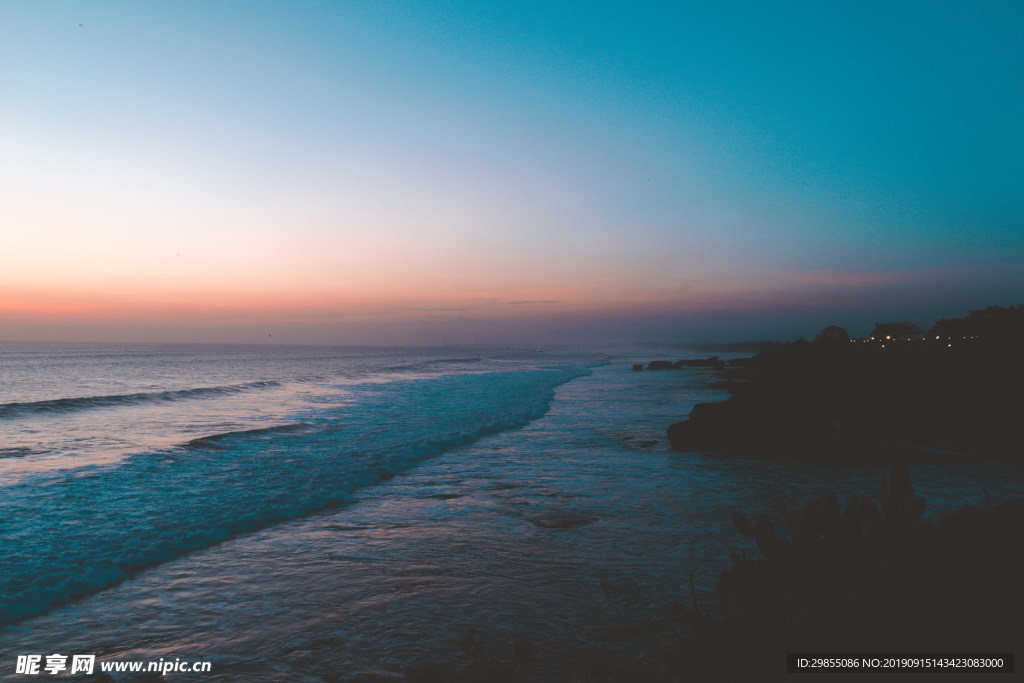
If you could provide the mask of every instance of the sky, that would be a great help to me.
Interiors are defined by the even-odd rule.
[[[1024,4],[1019,1],[831,2],[449,2],[69,1],[0,1],[0,339],[388,344],[792,339],[835,323],[862,334],[877,320],[933,321],[985,306],[1024,304]]]

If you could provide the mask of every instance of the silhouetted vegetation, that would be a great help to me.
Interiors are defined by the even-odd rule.
[[[1024,306],[1007,309],[997,307],[974,312],[966,318],[938,323],[936,329],[984,332],[977,335],[907,340],[852,340],[847,343],[794,343],[754,357],[745,365],[729,371],[731,397],[726,401],[695,406],[687,421],[670,426],[668,435],[674,449],[759,455],[844,458],[885,463],[894,460],[961,460],[977,457],[998,457],[1024,469],[1024,455],[1018,445],[1017,423],[1024,406],[1020,390],[1024,380],[1024,355],[1019,344]],[[900,322],[901,328],[876,326],[890,333],[904,334],[913,329]]]
[[[814,339],[814,343],[833,343],[848,342],[850,338],[846,329],[835,325],[829,325],[823,329]]]
[[[968,315],[962,318],[943,319],[938,321],[929,332],[930,335],[953,339],[974,338],[1012,342],[1024,342],[1024,304],[1010,307],[993,306],[985,309],[970,311]]]
[[[1019,552],[1019,539],[1024,537],[1024,499],[993,505],[987,498],[982,506],[967,505],[937,522],[924,521],[925,499],[915,496],[907,469],[896,466],[889,477],[883,477],[878,504],[866,497],[852,496],[844,505],[831,493],[797,510],[777,502],[775,514],[786,532],[778,534],[775,521],[764,514],[752,522],[740,511],[732,518],[738,531],[756,541],[761,557],[753,560],[734,554],[732,568],[720,573],[718,592],[723,619],[716,621],[705,615],[695,619],[696,632],[670,652],[669,671],[684,680],[781,680],[786,652],[854,652],[893,651],[916,652],[1013,651],[1024,636],[1024,555]]]
[[[909,321],[897,322],[875,323],[874,327],[869,336],[878,339],[906,339],[918,335],[923,334],[924,330],[919,324]]]

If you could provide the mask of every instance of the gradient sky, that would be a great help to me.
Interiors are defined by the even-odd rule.
[[[933,320],[989,305],[1024,301],[1024,2],[680,2],[662,3],[440,2],[64,2],[4,0],[0,5],[0,339],[375,343],[793,338],[836,322],[860,333],[876,319]]]

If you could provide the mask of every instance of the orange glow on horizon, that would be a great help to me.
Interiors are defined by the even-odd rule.
[[[709,279],[679,271],[672,280],[648,281],[612,272],[584,279],[541,272],[492,273],[490,279],[450,269],[431,279],[418,272],[393,280],[380,273],[329,277],[322,272],[312,277],[260,282],[225,276],[219,283],[183,279],[179,285],[151,282],[67,283],[50,280],[44,287],[0,280],[0,338],[129,339],[251,339],[257,332],[300,343],[308,339],[362,343],[376,343],[448,339],[447,330],[454,330],[452,338],[500,338],[499,328],[525,337],[579,321],[605,319],[613,329],[630,330],[616,322],[642,316],[654,319],[712,311],[739,315],[770,310],[809,311],[848,306],[864,292],[886,297],[891,289],[924,288],[955,277],[968,280],[979,275],[969,269],[927,269],[874,273],[821,271],[785,272],[746,272],[743,278]]]

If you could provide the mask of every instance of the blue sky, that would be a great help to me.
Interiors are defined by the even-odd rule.
[[[930,321],[985,305],[1018,303],[1024,288],[1024,4],[1017,2],[823,2],[633,3],[9,2],[0,7],[0,250],[8,263],[0,274],[0,338],[167,338],[244,341],[269,329],[283,341],[387,342],[518,339],[562,340],[595,335],[704,339],[722,334],[797,336],[834,322],[857,327],[882,316]]]

